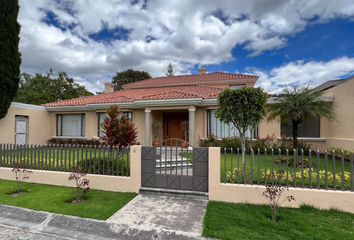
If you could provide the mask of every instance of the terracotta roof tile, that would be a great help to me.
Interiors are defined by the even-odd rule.
[[[55,102],[45,104],[41,105],[46,107],[69,106],[77,106],[89,104],[114,103],[128,102],[132,102],[135,100],[156,100],[169,98],[172,99],[195,98],[200,98],[209,99],[216,98],[219,92],[226,88],[218,87],[199,85],[191,85],[189,86],[159,87],[151,88],[147,88],[125,89],[109,93],[96,95],[73,99]]]
[[[126,88],[142,86],[149,86],[169,84],[174,84],[178,83],[181,84],[186,83],[190,84],[194,83],[196,84],[206,82],[214,81],[231,80],[244,79],[259,78],[258,76],[243,74],[226,73],[218,72],[215,72],[211,73],[203,74],[189,75],[185,75],[169,77],[159,77],[145,80],[124,85],[123,84],[123,88]]]

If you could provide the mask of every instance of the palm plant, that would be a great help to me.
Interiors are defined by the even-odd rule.
[[[322,116],[330,120],[335,120],[335,115],[333,109],[333,102],[324,101],[322,97],[324,93],[323,91],[315,91],[314,89],[310,89],[310,85],[301,85],[299,86],[293,85],[284,89],[284,94],[280,94],[278,98],[274,100],[275,102],[268,110],[268,121],[274,120],[279,117],[283,123],[291,119],[293,127],[292,131],[293,133],[293,141],[294,149],[298,149],[298,124],[302,122],[307,122],[312,117],[318,119]]]

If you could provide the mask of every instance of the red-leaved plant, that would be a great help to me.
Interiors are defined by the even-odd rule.
[[[26,169],[26,166],[24,164],[22,165],[19,163],[15,163],[13,168],[12,171],[13,172],[15,173],[15,177],[17,184],[18,189],[18,193],[20,193],[22,188],[22,182],[27,179],[29,179],[29,176],[27,175],[34,173],[31,171]]]
[[[74,180],[75,180],[76,186],[76,196],[73,202],[74,203],[79,203],[83,201],[83,197],[90,189],[89,183],[89,179],[83,178],[85,179],[80,179],[85,176],[86,176],[87,173],[83,170],[81,170],[75,167],[72,168],[72,173],[70,173],[70,175],[68,179],[69,181]]]
[[[280,200],[282,194],[285,190],[289,191],[289,188],[281,183],[282,176],[285,172],[282,170],[280,170],[275,173],[270,171],[269,178],[274,178],[274,185],[270,184],[266,186],[266,190],[262,193],[256,188],[258,192],[267,199],[268,202],[271,210],[272,220],[276,222],[276,216],[279,209],[279,208],[283,202],[287,201],[291,202],[293,199],[295,202],[295,198],[291,195],[287,196],[281,201]]]
[[[133,145],[136,141],[137,137],[137,129],[134,124],[128,118],[128,117],[122,114],[119,109],[119,105],[111,105],[110,109],[107,111],[108,115],[105,119],[104,122],[100,124],[103,130],[99,131],[105,134],[100,139],[106,142],[110,146],[119,146],[119,148],[128,147],[129,145]]]

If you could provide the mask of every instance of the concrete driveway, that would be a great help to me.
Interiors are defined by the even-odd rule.
[[[201,237],[203,219],[207,202],[208,201],[184,199],[172,197],[145,195],[139,195],[111,217],[105,221],[96,220],[27,209],[4,205],[0,205],[0,239],[81,239],[85,240],[110,239],[178,239],[184,240],[195,239],[205,239]]]

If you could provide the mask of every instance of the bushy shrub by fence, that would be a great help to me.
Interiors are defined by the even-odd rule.
[[[99,145],[103,146],[106,144],[103,142],[98,141],[100,140],[91,139],[87,140],[83,139],[56,139],[52,138],[46,141],[48,142],[46,143],[51,144],[57,144],[62,145],[60,144],[66,145],[64,144],[71,145],[86,145],[95,146],[99,146]]]
[[[271,136],[267,135],[267,137],[263,138],[258,138],[254,140],[247,138],[246,141],[246,152],[249,153],[251,148],[256,150],[259,149],[263,154],[266,148],[269,153],[273,149],[275,153],[279,153],[279,148],[283,153],[287,149],[291,152],[294,150],[293,143],[291,138],[282,137],[281,139],[277,139],[274,134]],[[216,135],[210,133],[206,139],[199,139],[199,147],[220,147],[223,152],[225,148],[228,153],[230,153],[232,148],[234,153],[236,153],[237,149],[241,149],[241,138],[235,136],[218,139]],[[299,141],[298,146],[300,147],[297,149],[302,149],[307,152],[310,148],[304,141]]]

